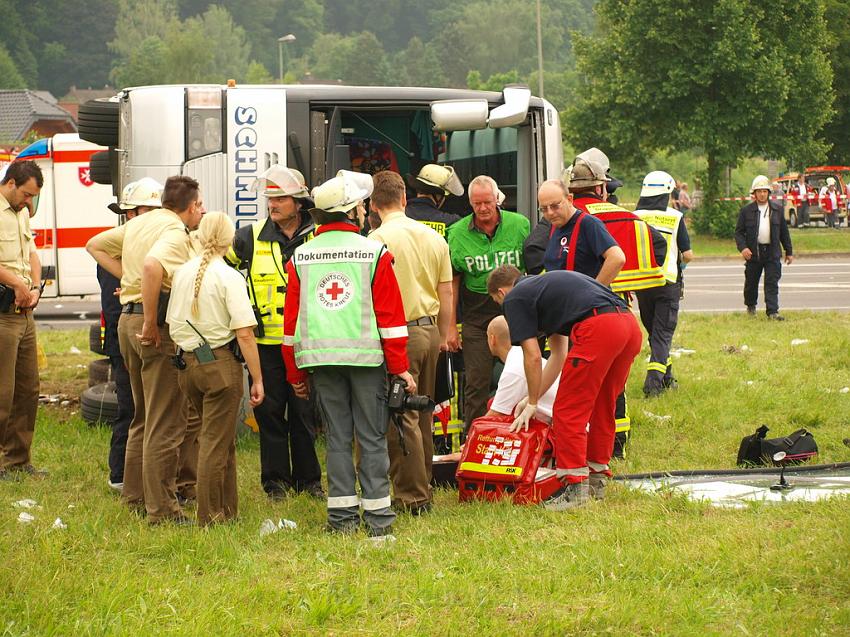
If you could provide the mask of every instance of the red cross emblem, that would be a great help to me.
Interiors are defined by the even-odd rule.
[[[324,309],[331,310],[338,310],[344,307],[352,300],[353,296],[354,285],[351,280],[345,273],[339,272],[333,272],[322,277],[315,289],[317,301]]]
[[[344,290],[335,280],[331,286],[324,291],[327,295],[331,296],[332,300],[336,301],[339,295],[341,295],[344,291]]]

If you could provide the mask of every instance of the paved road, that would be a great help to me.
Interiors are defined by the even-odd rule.
[[[789,266],[783,266],[783,274],[780,284],[780,306],[782,310],[801,309],[824,310],[850,310],[850,256],[838,258],[804,257]],[[682,311],[702,312],[744,311],[742,292],[744,276],[743,262],[734,260],[702,261],[698,260],[686,269],[686,295],[682,305]],[[90,298],[85,300],[76,299],[66,300],[44,299],[37,311],[36,318],[40,325],[48,329],[66,329],[88,325],[90,321],[99,320],[99,301]],[[762,295],[760,291],[760,311],[764,309]]]
[[[800,309],[817,310],[850,310],[850,257],[828,258],[803,257],[789,266],[784,265],[780,285],[780,310]],[[697,260],[685,270],[685,298],[682,305],[682,311],[701,312],[715,312],[744,311],[743,294],[744,272],[743,261],[730,260],[707,262]],[[759,311],[764,311],[763,288],[760,285]]]

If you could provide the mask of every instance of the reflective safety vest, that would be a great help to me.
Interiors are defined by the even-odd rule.
[[[265,223],[257,222],[252,225],[253,241],[253,251],[249,267],[249,280],[248,291],[253,305],[259,309],[264,335],[257,338],[257,343],[266,345],[281,344],[283,337],[283,317],[287,280],[287,276],[279,244],[275,242],[261,241],[258,237]]]
[[[318,235],[312,241],[299,247],[293,256],[293,263],[300,281],[299,312],[293,342],[295,360],[299,369],[323,365],[377,367],[385,361],[373,305],[371,284],[380,257],[386,249],[383,244],[354,233],[329,231]]]
[[[679,227],[683,217],[680,211],[668,207],[666,210],[636,210],[635,214],[663,235],[667,244],[667,248],[663,268],[666,280],[674,284],[678,279],[678,249],[677,238]]]
[[[611,286],[612,291],[620,293],[662,286],[666,284],[666,280],[663,267],[657,263],[653,249],[652,236],[648,225],[633,213],[619,206],[606,202],[591,200],[581,200],[577,198],[574,202],[576,207],[596,216],[605,223],[606,227],[625,254],[626,262]]]
[[[258,344],[267,345],[281,345],[283,337],[283,316],[288,274],[285,267],[287,259],[282,253],[280,244],[276,241],[264,241],[259,238],[262,231],[271,220],[257,222],[251,226],[252,238],[252,253],[247,263],[248,273],[248,291],[252,304],[259,312],[263,328],[263,336],[256,339]],[[225,260],[235,267],[243,267],[244,263],[240,261],[232,245],[225,256]],[[312,230],[303,240],[307,241],[313,238]],[[298,235],[293,241],[302,236]]]

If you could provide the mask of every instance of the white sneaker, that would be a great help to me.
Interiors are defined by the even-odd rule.
[[[123,482],[113,482],[110,480],[108,480],[108,486],[120,494],[122,492],[123,488]]]

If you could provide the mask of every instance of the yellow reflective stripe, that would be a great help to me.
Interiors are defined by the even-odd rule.
[[[656,362],[650,362],[647,366],[647,371],[657,371],[661,373],[665,373],[667,368],[667,364]]]
[[[649,253],[650,248],[649,243],[649,239],[650,233],[646,231],[648,227],[638,222],[633,223],[636,237],[636,245],[638,253],[638,264],[640,270],[651,271],[652,268]]]
[[[504,475],[521,476],[523,471],[522,467],[514,466],[499,466],[487,465],[471,462],[463,462],[460,466],[460,470],[465,470],[498,475]]]
[[[463,430],[464,422],[460,420],[450,420],[446,428],[446,434],[452,434],[461,433]],[[442,423],[439,420],[435,419],[433,426],[433,430],[435,434],[442,435],[443,431]]]

